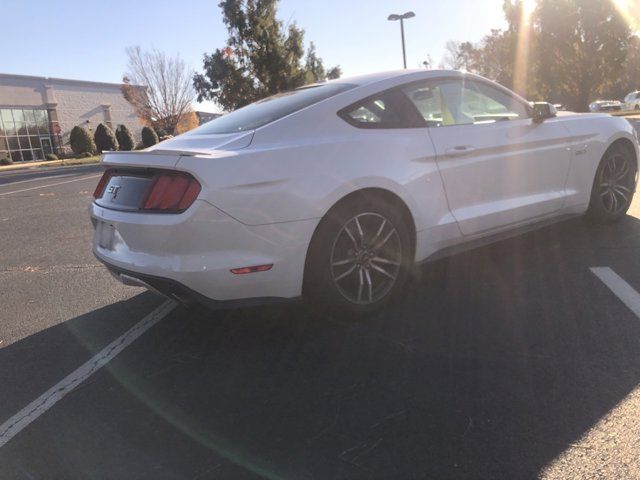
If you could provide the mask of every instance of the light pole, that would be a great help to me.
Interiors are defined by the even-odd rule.
[[[409,19],[415,17],[415,12],[410,11],[401,15],[393,14],[389,15],[388,20],[391,21],[395,21],[400,20],[401,30],[402,43],[403,59],[404,69],[407,69],[406,54],[405,42],[404,29],[404,20]]]

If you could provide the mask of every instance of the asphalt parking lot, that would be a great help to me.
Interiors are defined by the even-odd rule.
[[[145,291],[117,284],[91,254],[92,229],[86,211],[101,168],[92,166],[0,174],[0,387],[0,478],[306,479],[557,478],[640,478],[640,319],[635,291],[640,292],[640,199],[620,224],[598,228],[577,218],[421,267],[401,302],[365,322],[345,323],[322,315],[315,306],[302,303],[232,311],[210,311],[174,306]],[[99,371],[92,362],[104,354],[109,361]],[[144,320],[146,329],[123,335]]]

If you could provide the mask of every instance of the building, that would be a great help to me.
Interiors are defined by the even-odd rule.
[[[121,124],[126,125],[138,140],[142,126],[133,108],[124,98],[119,84],[6,74],[0,74],[0,158],[10,158],[14,161],[42,160],[47,153],[68,153],[69,133],[74,126],[79,125],[94,131],[98,124],[104,123],[114,129]]]

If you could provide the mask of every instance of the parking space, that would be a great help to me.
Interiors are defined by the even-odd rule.
[[[640,413],[640,320],[590,268],[609,267],[631,288],[640,293],[640,205],[637,201],[628,217],[615,226],[595,227],[577,218],[418,268],[402,301],[366,321],[349,323],[325,315],[313,304],[296,304],[228,311],[176,308],[0,448],[0,478],[581,478],[640,478],[638,433]],[[60,179],[40,178],[26,184],[0,184],[2,244],[0,255],[3,307],[0,312],[0,424],[7,421],[134,326],[164,301],[159,297],[116,284],[90,254],[91,229],[86,212],[96,173],[82,170]]]

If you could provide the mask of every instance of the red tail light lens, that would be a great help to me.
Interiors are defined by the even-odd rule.
[[[93,195],[95,199],[97,199],[101,197],[104,192],[104,190],[110,178],[112,173],[110,170],[106,170],[100,180],[95,190]]]
[[[157,175],[154,180],[145,199],[142,203],[141,210],[170,211],[183,211],[193,204],[201,190],[201,186],[197,180],[190,175],[185,173],[167,173]]]

